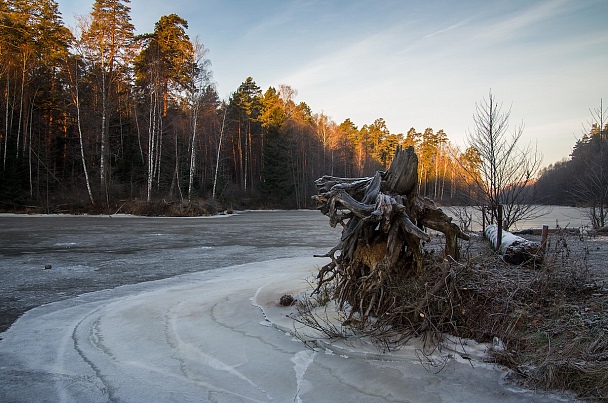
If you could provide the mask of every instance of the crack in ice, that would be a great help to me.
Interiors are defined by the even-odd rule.
[[[267,397],[272,400],[271,396],[262,388],[233,367],[227,364],[213,356],[183,341],[178,332],[176,318],[175,314],[166,314],[165,319],[168,326],[165,330],[168,344],[175,350],[173,358],[177,359],[180,363],[182,370],[187,379],[197,382],[188,375],[185,371],[185,361],[194,359],[198,362],[214,370],[226,372],[246,382],[251,386],[266,394]],[[227,391],[221,388],[214,387],[215,390],[224,393],[228,393],[236,396],[240,396],[235,393]],[[174,309],[182,303],[180,300],[172,309]]]

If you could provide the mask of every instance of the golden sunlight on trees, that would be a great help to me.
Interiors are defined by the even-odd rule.
[[[129,1],[109,0],[95,0],[89,22],[82,32],[81,45],[90,68],[91,80],[97,88],[101,98],[98,112],[100,116],[99,123],[99,135],[98,140],[100,145],[99,158],[100,162],[99,169],[100,187],[107,193],[106,183],[108,171],[108,159],[111,153],[109,137],[109,127],[113,108],[119,107],[116,103],[122,82],[128,81],[128,67],[132,60],[131,46],[134,28],[130,21],[130,8],[126,5]]]
[[[118,211],[124,204],[140,200],[163,205],[207,203],[211,211],[220,205],[241,208],[271,207],[286,208],[310,207],[316,178],[328,172],[338,177],[363,177],[388,168],[397,147],[412,146],[420,157],[418,192],[443,203],[466,203],[477,195],[476,186],[484,179],[483,148],[473,145],[462,154],[449,140],[449,133],[428,127],[422,133],[413,128],[406,133],[391,133],[383,117],[358,127],[350,118],[338,123],[323,113],[316,113],[304,102],[296,102],[297,90],[284,83],[262,90],[250,76],[225,100],[220,100],[212,80],[211,65],[202,41],[187,36],[188,21],[175,14],[161,16],[151,33],[135,36],[127,0],[94,0],[90,13],[81,17],[73,34],[64,26],[54,0],[8,1],[0,3],[0,112],[0,154],[2,158],[0,181],[0,208],[12,210],[26,206],[43,211]]]
[[[171,124],[174,117],[168,117],[169,101],[173,103],[176,111],[182,109],[184,92],[191,86],[198,69],[194,59],[194,47],[185,32],[187,21],[174,14],[167,16],[162,16],[155,26],[154,33],[142,35],[138,39],[142,44],[143,49],[135,59],[135,74],[137,88],[143,103],[148,110],[147,119],[147,187],[146,200],[150,202],[155,185],[159,189],[163,171],[162,156],[165,142],[162,137],[171,136],[174,141],[168,144],[174,147],[175,157],[175,169],[171,177],[170,195],[175,188],[175,179],[179,180],[179,140],[180,136],[175,132],[165,133],[165,125]]]

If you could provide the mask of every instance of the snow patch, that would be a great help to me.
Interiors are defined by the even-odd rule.
[[[294,364],[294,370],[296,374],[297,390],[295,400],[296,402],[301,403],[302,401],[299,394],[306,392],[310,386],[310,383],[303,378],[309,366],[314,360],[316,353],[309,350],[303,350],[295,354],[295,356],[290,359]]]

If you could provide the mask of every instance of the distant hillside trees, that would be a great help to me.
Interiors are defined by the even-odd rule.
[[[390,132],[382,117],[358,127],[349,118],[339,124],[323,113],[316,113],[304,102],[296,102],[297,91],[285,83],[262,90],[250,76],[226,99],[221,101],[213,84],[211,67],[204,44],[187,36],[188,21],[175,14],[161,16],[151,33],[135,36],[127,0],[94,0],[90,14],[81,18],[73,33],[64,26],[55,0],[1,1],[0,7],[0,210],[114,212],[126,203],[138,200],[148,204],[197,203],[238,208],[310,208],[315,179],[326,174],[348,177],[367,176],[387,167],[397,146],[413,146],[419,156],[419,193],[445,203],[468,202],[481,168],[479,154],[473,148],[461,152],[449,142],[448,133],[428,127],[421,133],[412,127],[406,134]]]
[[[547,203],[576,205],[588,208],[589,217],[594,227],[605,227],[608,223],[608,133],[607,110],[600,100],[600,106],[592,110],[590,126],[580,139],[576,141],[569,159],[563,160],[548,167],[542,171],[540,177],[533,187],[537,200],[541,200],[541,194]]]

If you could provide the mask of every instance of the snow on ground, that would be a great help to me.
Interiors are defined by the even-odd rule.
[[[442,371],[435,373],[420,363],[414,343],[396,352],[382,353],[369,344],[337,342],[312,351],[293,335],[294,321],[287,316],[295,310],[279,306],[278,301],[282,294],[297,294],[310,287],[306,281],[324,261],[317,258],[299,257],[259,262],[182,275],[162,280],[124,286],[91,293],[41,306],[29,311],[12,325],[0,341],[0,401],[113,402],[394,402],[544,402],[564,400],[554,395],[538,394],[515,387],[503,380],[506,371],[475,360],[469,361],[453,353]],[[480,346],[471,346],[480,356]]]

